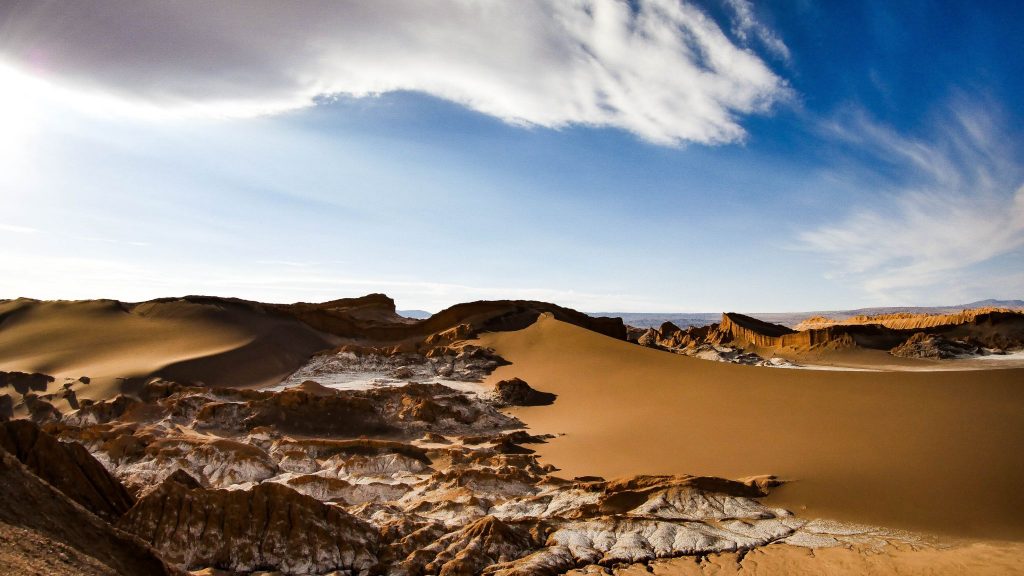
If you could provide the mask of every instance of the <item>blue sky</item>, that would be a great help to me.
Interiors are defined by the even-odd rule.
[[[433,310],[472,299],[535,298],[593,311],[774,311],[952,303],[1024,296],[1024,79],[1024,53],[1018,48],[1023,9],[1009,2],[673,2],[411,2],[302,4],[109,2],[12,2],[0,7],[0,213],[0,297],[144,299],[198,293],[277,301],[316,301],[380,291],[395,297],[400,307]]]

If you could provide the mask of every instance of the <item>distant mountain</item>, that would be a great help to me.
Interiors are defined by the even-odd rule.
[[[430,312],[422,310],[412,309],[414,310],[396,310],[397,314],[403,317],[415,319],[426,319],[434,315]]]
[[[990,307],[1013,308],[1024,308],[1024,300],[1007,300],[988,299],[982,300],[963,305],[963,307],[973,308]]]
[[[1024,309],[1024,300],[1007,300],[987,299],[959,305],[926,307],[882,307],[824,311],[782,312],[747,312],[743,314],[765,321],[791,327],[810,317],[815,316],[831,319],[840,319],[852,316],[901,313],[936,314],[952,314],[965,309],[990,307],[999,308]],[[593,312],[588,314],[595,316],[620,317],[625,324],[639,328],[657,327],[668,321],[682,328],[690,326],[700,327],[719,322],[722,312],[657,313]]]
[[[625,324],[640,328],[657,327],[668,321],[683,328],[690,326],[705,326],[719,321],[722,313],[635,313],[613,312],[594,312],[587,314],[597,317],[604,316],[621,318]]]

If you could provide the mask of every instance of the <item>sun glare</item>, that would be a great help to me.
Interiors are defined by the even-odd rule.
[[[38,99],[40,90],[39,82],[7,66],[0,64],[0,165],[8,169],[24,161],[33,142],[40,116]]]

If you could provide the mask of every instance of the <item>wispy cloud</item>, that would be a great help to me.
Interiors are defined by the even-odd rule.
[[[744,43],[748,43],[752,40],[757,40],[773,55],[788,62],[791,56],[788,47],[776,33],[757,19],[755,15],[753,2],[749,0],[725,0],[725,5],[729,7],[733,13],[732,22],[732,33]]]
[[[18,225],[4,224],[0,224],[0,232],[9,232],[23,234],[32,234],[40,232],[37,228],[25,226]]]
[[[972,103],[962,98],[953,103],[937,121],[938,125],[925,139],[902,135],[857,111],[827,125],[828,132],[869,155],[871,165],[881,170],[891,166],[899,167],[900,179],[889,186],[883,199],[852,212],[845,219],[803,232],[799,237],[804,248],[826,255],[834,267],[831,274],[836,279],[855,282],[879,301],[930,301],[973,295],[963,293],[969,285],[976,296],[991,296],[987,291],[1024,292],[1020,274],[985,275],[979,283],[978,268],[998,258],[1019,255],[1024,246],[1024,166],[1018,159],[1012,136],[1005,133],[991,103]]]
[[[169,112],[245,116],[309,106],[323,95],[365,96],[400,90],[425,92],[515,124],[556,128],[574,125],[621,128],[660,145],[729,143],[743,138],[742,116],[764,112],[789,93],[785,83],[756,53],[735,44],[703,10],[680,0],[642,0],[632,3],[609,0],[524,0],[520,2],[421,1],[281,3],[275,0],[229,3],[116,0],[104,2],[21,2],[7,8],[0,44],[0,56],[22,69],[76,88],[77,94],[106,93]],[[756,37],[774,54],[789,54],[781,40],[757,22],[746,0],[734,0],[737,34]]]

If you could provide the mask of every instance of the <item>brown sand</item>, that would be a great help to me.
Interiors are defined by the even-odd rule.
[[[480,339],[514,364],[497,369],[490,382],[520,376],[536,389],[559,394],[554,405],[514,410],[537,433],[566,434],[538,447],[543,460],[562,468],[562,476],[595,475],[614,477],[642,473],[688,473],[736,478],[770,473],[793,481],[775,492],[768,500],[808,517],[822,517],[973,538],[1024,539],[1024,370],[929,372],[851,372],[761,368],[705,361],[631,345],[545,317],[529,328],[516,332],[486,334]]]
[[[295,320],[258,313],[243,306],[202,304],[178,300],[151,302],[131,307],[111,300],[43,302],[22,299],[0,303],[0,371],[43,372],[56,378],[50,389],[59,389],[65,378],[90,377],[90,385],[74,385],[79,398],[105,399],[120,390],[122,379],[159,375],[186,381],[202,381],[210,385],[257,386],[278,382],[306,361],[312,353],[331,346],[328,338]]]
[[[835,574],[929,576],[952,574],[976,576],[999,576],[1024,573],[1021,562],[1024,557],[1024,543],[986,542],[955,545],[947,548],[888,546],[881,550],[854,548],[830,548],[813,550],[778,544],[753,550],[743,555],[732,553],[718,554],[699,559],[691,557],[655,561],[650,564],[650,572],[642,564],[615,571],[617,576],[645,576],[650,573],[663,576],[724,576],[735,575],[758,576],[790,576]],[[569,575],[603,574],[603,570],[597,567],[568,572]]]

